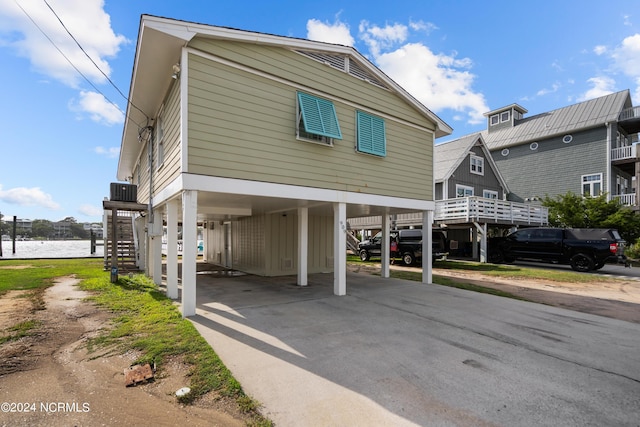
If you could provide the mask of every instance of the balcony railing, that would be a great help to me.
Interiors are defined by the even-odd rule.
[[[548,225],[548,208],[535,204],[511,202],[474,196],[436,201],[434,219],[442,223],[453,222],[489,222],[503,224],[513,224]],[[350,228],[354,229],[379,228],[382,224],[382,216],[354,218],[348,220]],[[418,213],[398,214],[395,219],[396,226],[422,226],[422,213]]]
[[[437,201],[436,203],[435,220],[443,222],[458,220],[485,222],[506,223],[519,224],[544,225],[548,225],[548,208],[543,206],[526,203],[521,203],[504,201],[479,197],[471,197],[459,198]]]
[[[640,106],[636,106],[636,107],[629,108],[624,110],[619,114],[619,119],[617,120],[621,121],[640,117]]]
[[[635,159],[637,156],[637,145],[633,143],[633,145],[616,148],[611,150],[611,161],[630,159]]]
[[[635,206],[636,204],[636,196],[635,192],[630,194],[614,195],[612,197],[620,200],[620,203],[624,206]]]

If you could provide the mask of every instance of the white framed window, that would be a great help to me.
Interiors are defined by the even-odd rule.
[[[602,192],[602,185],[603,173],[597,174],[582,175],[582,195],[585,197],[595,197],[599,196]]]
[[[539,145],[537,142],[534,142],[530,144],[530,150],[534,151],[538,149]]]
[[[510,151],[508,148],[506,148],[502,150],[501,153],[502,156],[505,157],[509,155]]]
[[[456,197],[460,198],[461,197],[469,197],[474,195],[474,188],[472,187],[459,184],[456,184]]]
[[[498,192],[493,190],[485,190],[487,189],[483,190],[483,197],[485,198],[497,200],[498,198]]]
[[[563,141],[564,143],[568,143],[572,142],[573,137],[571,136],[573,135],[568,134],[563,137]]]
[[[510,111],[505,111],[500,114],[500,122],[506,122],[510,120]]]
[[[476,156],[472,154],[470,157],[470,172],[474,174],[483,175],[484,175],[484,158],[477,156]]]
[[[499,115],[497,114],[490,116],[490,124],[491,126],[499,124]]]

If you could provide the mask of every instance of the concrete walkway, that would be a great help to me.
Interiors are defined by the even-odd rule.
[[[250,396],[262,403],[262,412],[279,426],[573,426],[596,425],[637,426],[640,419],[640,329],[637,324],[434,285],[348,273],[346,297],[332,295],[332,275],[310,275],[308,288],[295,286],[295,277],[266,278],[247,275],[225,276],[217,272],[198,274],[197,316],[190,318]]]

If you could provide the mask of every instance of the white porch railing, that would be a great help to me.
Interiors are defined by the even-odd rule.
[[[436,201],[436,207],[434,217],[436,221],[443,222],[452,221],[458,222],[463,221],[468,222],[472,221],[517,224],[548,225],[548,207],[526,203],[517,203],[479,197],[475,196]],[[372,216],[374,217],[350,218],[348,221],[351,228],[356,229],[379,228],[383,222],[381,216]],[[422,225],[422,212],[398,214],[395,219],[396,226]]]
[[[619,160],[632,159],[636,158],[637,149],[637,145],[633,143],[633,145],[616,148],[611,149],[611,160],[614,161]]]
[[[472,197],[459,198],[437,201],[436,203],[435,220],[443,222],[460,220],[486,222],[487,221],[499,223],[510,223],[544,225],[548,225],[548,208],[543,206],[526,203],[521,203],[504,201],[479,197]]]
[[[619,199],[621,204],[624,206],[635,206],[636,204],[636,196],[635,192],[630,194],[614,195],[611,197]]]

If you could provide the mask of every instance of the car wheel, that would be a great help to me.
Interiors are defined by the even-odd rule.
[[[488,260],[490,263],[499,264],[504,262],[504,258],[503,253],[499,250],[494,250],[489,252],[489,255]]]
[[[580,253],[573,256],[570,261],[571,268],[576,271],[581,272],[586,272],[590,271],[594,269],[594,262],[591,257],[585,254]]]
[[[502,251],[501,250],[501,254],[503,262],[506,263],[510,264],[514,262],[515,261],[515,257],[506,254]]]
[[[405,252],[402,256],[403,263],[408,266],[413,265],[415,261],[415,257],[414,257],[413,253],[409,252]]]
[[[364,249],[359,252],[360,259],[364,262],[369,261],[370,257],[370,255],[367,250]]]

